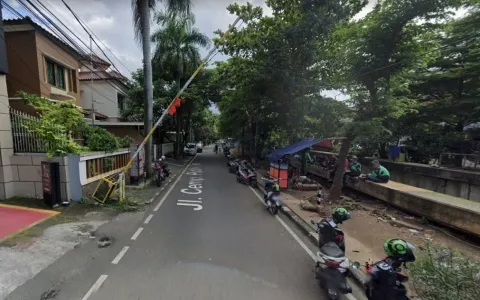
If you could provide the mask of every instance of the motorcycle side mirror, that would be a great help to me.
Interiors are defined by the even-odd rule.
[[[353,262],[351,266],[352,266],[352,268],[356,270],[360,270],[361,266],[361,265],[358,261],[354,261],[356,262]]]

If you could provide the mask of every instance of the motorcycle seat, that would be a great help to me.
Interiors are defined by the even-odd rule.
[[[331,242],[324,244],[320,249],[319,249],[321,253],[334,258],[340,258],[345,256],[345,254],[335,243]]]

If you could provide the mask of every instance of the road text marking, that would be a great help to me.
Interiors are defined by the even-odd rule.
[[[165,194],[157,205],[154,209],[153,211],[155,212],[158,211],[161,206],[173,189],[179,181],[180,180],[182,176],[188,168],[195,158],[196,156],[190,161],[190,162],[187,166],[177,178],[174,183],[173,183]]]
[[[129,246],[125,246],[114,259],[112,262],[112,264],[118,264],[119,262],[128,250],[129,248]]]
[[[87,293],[82,299],[82,300],[86,300],[101,287],[106,279],[107,279],[108,275],[101,275],[98,279],[93,285]]]

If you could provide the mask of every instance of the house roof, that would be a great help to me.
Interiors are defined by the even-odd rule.
[[[111,64],[98,56],[96,54],[92,53],[93,54],[88,54],[84,55],[83,59],[84,61],[88,61],[92,60],[92,62],[100,65],[107,66],[107,67],[111,66]],[[91,59],[90,57],[91,55]]]
[[[98,70],[94,72],[86,71],[88,72],[79,72],[79,81],[98,80],[118,80],[123,83],[123,82],[127,80],[127,78],[117,72],[113,70],[109,71]]]
[[[78,60],[81,60],[83,54],[81,54],[71,46],[63,41],[35,22],[31,18],[27,16],[23,18],[13,19],[3,19],[3,26],[26,25],[31,25],[34,29],[42,34],[58,46],[70,54]]]

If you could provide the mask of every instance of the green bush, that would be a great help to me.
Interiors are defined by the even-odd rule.
[[[128,136],[125,136],[121,138],[118,138],[119,147],[122,148],[130,148],[130,146],[133,140],[132,138]]]
[[[83,135],[85,146],[87,146],[90,151],[98,151],[113,152],[119,149],[119,142],[118,138],[109,132],[105,129],[97,126],[94,127],[87,124],[83,128]]]
[[[480,299],[480,262],[473,259],[451,251],[450,249],[436,247],[429,245],[426,251],[417,256],[417,261],[409,266],[409,273],[412,285],[419,298],[423,300],[447,300],[456,299],[469,300]]]

